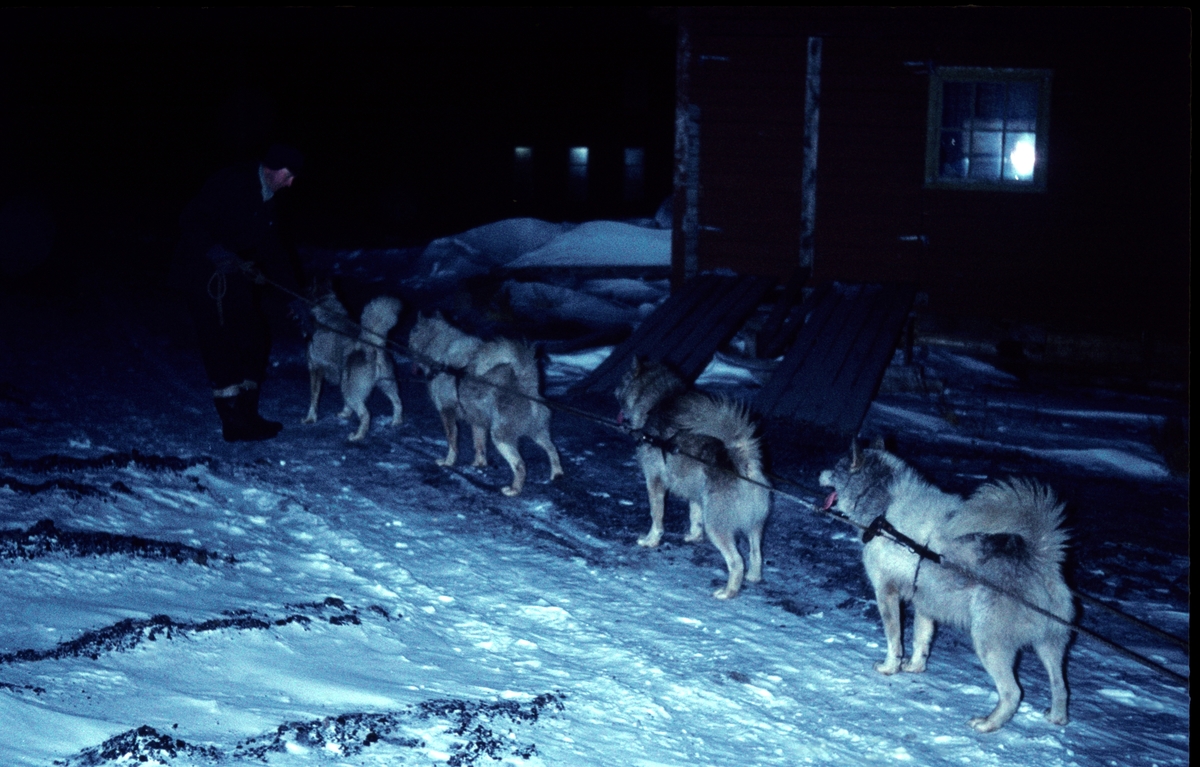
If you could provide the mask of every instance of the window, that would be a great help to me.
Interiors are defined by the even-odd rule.
[[[625,203],[637,203],[642,201],[644,194],[644,171],[645,153],[644,148],[638,147],[624,148],[624,184],[623,195]]]
[[[568,177],[568,193],[573,202],[583,202],[587,199],[588,191],[588,161],[589,151],[587,147],[570,147],[569,152]]]
[[[1051,73],[1047,70],[975,68],[937,68],[931,77],[926,163],[926,185],[934,188],[1028,191],[1045,190],[1049,100]]]

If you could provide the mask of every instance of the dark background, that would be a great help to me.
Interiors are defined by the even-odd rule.
[[[0,207],[0,279],[39,283],[94,269],[152,277],[164,268],[176,236],[178,213],[211,172],[232,161],[257,155],[271,140],[294,144],[306,154],[306,166],[286,205],[298,241],[316,247],[371,247],[408,245],[500,218],[526,214],[554,220],[651,215],[671,190],[675,29],[672,12],[652,9],[457,10],[315,9],[58,10],[6,9],[0,12]],[[566,201],[567,148],[578,144],[591,148],[589,200],[575,205]],[[619,194],[625,146],[646,147],[646,193],[630,203]],[[514,200],[513,148],[534,146],[534,194]]]

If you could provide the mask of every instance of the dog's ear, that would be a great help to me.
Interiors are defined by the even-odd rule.
[[[856,438],[852,438],[851,445],[851,465],[849,467],[851,471],[856,471],[862,468],[863,462],[863,457]]]

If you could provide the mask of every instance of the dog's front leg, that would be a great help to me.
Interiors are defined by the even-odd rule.
[[[471,424],[474,454],[472,466],[477,467],[487,467],[486,447],[488,430],[486,426]]]
[[[895,583],[885,582],[876,588],[877,605],[883,622],[887,641],[887,655],[884,662],[875,665],[875,670],[882,674],[891,675],[899,671],[903,657],[901,610],[899,591]]]
[[[315,423],[318,419],[317,409],[324,376],[323,372],[317,369],[310,368],[310,407],[306,416],[301,422],[307,424]]]
[[[703,507],[698,501],[689,501],[689,516],[690,528],[688,533],[684,538],[685,542],[692,543],[700,541],[704,537],[703,514]]]
[[[440,466],[449,467],[455,465],[457,458],[457,429],[456,408],[452,405],[441,410],[440,414],[448,443],[448,450],[445,458],[436,462]]]
[[[650,531],[644,536],[637,540],[638,545],[646,547],[656,547],[660,543],[664,530],[663,521],[665,506],[665,497],[666,493],[665,486],[660,475],[656,473],[652,475],[647,474],[646,483],[649,499],[652,524]]]
[[[935,631],[935,623],[933,619],[923,614],[919,610],[915,612],[913,638],[913,650],[911,658],[902,665],[902,671],[910,673],[921,673],[925,671],[931,644]]]

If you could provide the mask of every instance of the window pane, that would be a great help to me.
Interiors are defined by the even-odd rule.
[[[994,123],[996,128],[1001,127],[999,121],[1003,120],[1005,103],[1005,85],[1001,83],[978,83],[976,87],[975,117],[986,122],[990,125]]]
[[[946,82],[943,89],[943,100],[942,127],[953,128],[966,128],[971,117],[974,95],[974,85],[969,83]]]
[[[970,162],[969,171],[969,178],[973,180],[986,181],[997,181],[1000,177],[1001,165],[999,156],[994,157],[972,157]]]
[[[1009,133],[1005,135],[1004,168],[1004,179],[1022,182],[1029,182],[1033,180],[1034,169],[1036,162],[1036,133]]]
[[[941,136],[941,141],[939,161],[939,176],[943,178],[965,178],[967,166],[966,149],[963,144],[964,133],[960,131],[944,131]]]
[[[976,156],[982,155],[995,156],[998,158],[1002,153],[1002,133],[998,131],[977,131],[972,134],[970,151],[973,160]]]
[[[1035,129],[1038,109],[1039,83],[1029,81],[1010,83],[1008,87],[1008,100],[1006,116],[1006,129],[1011,130],[1031,131]]]

